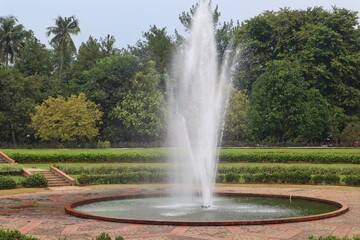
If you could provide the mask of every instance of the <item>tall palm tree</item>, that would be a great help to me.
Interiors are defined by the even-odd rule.
[[[50,40],[50,44],[54,46],[56,51],[59,53],[60,59],[60,76],[63,69],[64,61],[65,57],[65,53],[69,51],[76,54],[76,48],[74,43],[70,35],[77,35],[80,31],[79,24],[77,19],[75,19],[75,16],[67,17],[62,18],[60,15],[59,17],[55,19],[55,26],[48,27],[46,33],[48,37],[52,34],[55,36]]]
[[[15,54],[19,53],[20,49],[24,46],[24,42],[26,37],[30,32],[27,32],[22,24],[15,24],[19,21],[13,16],[9,16],[7,17],[0,17],[0,47],[2,54],[4,58],[5,66],[7,67],[9,63],[13,64]]]

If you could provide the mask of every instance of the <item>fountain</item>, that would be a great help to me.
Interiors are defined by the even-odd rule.
[[[171,158],[173,164],[177,166],[176,176],[172,175],[170,181],[185,186],[197,186],[198,194],[201,198],[201,207],[208,208],[212,205],[213,189],[215,181],[217,161],[217,150],[221,135],[222,124],[225,112],[225,108],[231,76],[231,67],[229,54],[226,55],[221,67],[219,68],[212,15],[208,4],[200,0],[192,21],[190,37],[188,41],[178,49],[175,59],[173,72],[176,84],[171,88],[169,100],[170,111],[168,123],[169,135],[169,141],[175,150]],[[184,188],[180,195],[188,197],[194,192],[192,188]],[[178,193],[178,189],[174,189],[174,194]]]
[[[79,217],[118,222],[150,224],[191,225],[200,225],[204,226],[217,225],[262,224],[303,221],[326,218],[339,215],[347,211],[348,207],[336,202],[299,196],[267,195],[214,192],[214,188],[217,165],[218,146],[221,138],[221,132],[233,67],[234,53],[228,52],[219,68],[214,31],[214,25],[208,3],[200,1],[193,19],[189,40],[179,49],[174,60],[173,83],[169,88],[169,141],[173,150],[171,156],[172,166],[176,166],[176,171],[172,171],[169,180],[173,187],[169,194],[162,191],[151,194],[138,194],[107,197],[82,201],[68,204],[65,208],[66,213]]]

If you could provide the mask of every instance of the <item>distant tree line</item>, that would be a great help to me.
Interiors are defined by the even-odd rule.
[[[10,146],[33,144],[72,144],[76,146],[95,146],[99,142],[110,141],[114,147],[124,143],[162,143],[166,137],[167,82],[173,50],[186,40],[177,31],[170,36],[166,29],[152,26],[135,45],[120,49],[116,48],[116,39],[111,34],[98,39],[91,36],[76,49],[72,39],[81,29],[75,16],[55,18],[55,25],[44,29],[49,37],[50,49],[43,44],[13,16],[0,17],[0,144]],[[317,145],[327,141],[333,144],[350,144],[360,139],[360,32],[357,12],[335,7],[329,11],[319,7],[302,10],[281,9],[277,11],[267,11],[242,23],[219,22],[220,13],[217,7],[213,11],[214,25],[218,48],[218,58],[220,62],[226,50],[239,49],[240,53],[224,130],[224,144],[269,144],[292,145]],[[196,5],[179,15],[179,19],[188,32]]]

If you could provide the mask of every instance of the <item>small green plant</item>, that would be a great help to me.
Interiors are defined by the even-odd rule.
[[[17,187],[17,186],[16,182],[12,178],[3,176],[0,176],[0,189],[13,189]]]
[[[99,140],[97,143],[97,147],[96,145],[97,148],[109,149],[111,146],[110,141],[103,141]]]
[[[318,237],[311,236],[310,235],[309,240],[360,240],[360,235],[356,235],[350,238],[346,237],[342,237],[328,236],[324,236],[326,237],[322,236]]]
[[[43,174],[36,173],[36,174],[31,175],[27,177],[26,178],[22,183],[22,186],[27,188],[34,187],[46,187],[48,185],[48,181],[47,180]]]
[[[37,238],[28,236],[21,234],[19,230],[6,230],[0,229],[0,239],[3,240],[40,240]]]
[[[108,233],[103,232],[94,239],[96,240],[112,240],[112,239]],[[125,239],[121,236],[117,236],[116,238],[115,236],[115,240],[123,240]]]

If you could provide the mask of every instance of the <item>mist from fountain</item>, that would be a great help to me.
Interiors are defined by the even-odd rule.
[[[200,0],[192,20],[189,38],[178,50],[174,59],[173,76],[174,81],[169,92],[169,114],[168,125],[170,146],[174,147],[170,158],[177,167],[170,177],[170,181],[177,183],[173,192],[178,194],[176,198],[180,196],[188,197],[194,195],[194,186],[197,191],[195,195],[200,195],[203,209],[211,206],[213,201],[213,191],[217,169],[218,155],[218,146],[220,142],[229,90],[231,75],[231,66],[229,56],[225,56],[223,62],[219,67],[214,28],[214,24],[209,3]]]

